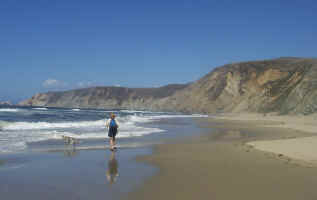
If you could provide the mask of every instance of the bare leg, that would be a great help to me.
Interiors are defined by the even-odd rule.
[[[113,149],[114,143],[113,139],[114,138],[110,137],[110,149]]]

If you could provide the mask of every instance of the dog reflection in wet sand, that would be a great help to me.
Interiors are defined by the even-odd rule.
[[[77,155],[78,155],[78,151],[75,151],[77,150],[73,147],[70,149],[64,149],[64,156],[69,157],[73,157]]]
[[[108,162],[108,168],[106,174],[107,180],[108,180],[110,184],[112,184],[116,182],[118,175],[119,177],[118,170],[118,163],[116,159],[115,158],[115,152],[112,152],[111,156]]]

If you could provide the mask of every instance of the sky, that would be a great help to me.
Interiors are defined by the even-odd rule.
[[[36,93],[96,86],[157,87],[172,83],[187,83],[198,79],[216,67],[233,62],[268,59],[285,56],[306,57],[316,57],[317,47],[317,1],[312,0],[168,0],[55,0],[1,0],[0,9],[0,101],[9,100],[16,102],[31,97]]]

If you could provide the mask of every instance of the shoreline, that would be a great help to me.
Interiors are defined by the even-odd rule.
[[[158,168],[152,165],[138,162],[136,162],[135,157],[140,156],[152,155],[154,144],[168,143],[188,137],[199,130],[191,118],[180,119],[176,118],[174,119],[160,120],[146,126],[153,127],[162,127],[166,132],[150,134],[144,137],[121,138],[118,142],[119,149],[113,153],[107,149],[108,141],[102,145],[93,142],[93,146],[76,146],[76,148],[66,145],[61,141],[60,145],[46,141],[34,144],[30,143],[27,150],[22,152],[8,153],[0,154],[0,159],[5,161],[4,165],[0,165],[0,192],[5,199],[19,199],[23,198],[28,199],[100,199],[106,197],[112,199],[119,199],[127,193],[142,185],[144,181],[157,173]],[[108,174],[119,172],[114,177]],[[179,136],[179,132],[184,133]],[[113,183],[109,182],[113,179]],[[115,163],[112,158],[115,158]]]
[[[268,151],[258,150],[257,145],[251,146],[251,142],[265,142],[295,140],[316,136],[313,131],[305,131],[281,126],[288,126],[284,121],[268,118],[256,118],[252,115],[236,117],[232,120],[228,116],[194,119],[192,125],[185,126],[184,121],[177,120],[167,126],[173,127],[170,131],[170,135],[155,135],[149,136],[151,140],[161,139],[162,143],[143,147],[131,148],[124,148],[118,151],[119,166],[124,166],[119,168],[120,175],[119,179],[121,183],[112,188],[117,188],[120,193],[119,199],[139,200],[146,199],[199,199],[234,199],[238,200],[253,199],[261,200],[268,199],[284,199],[293,200],[302,198],[301,194],[307,194],[308,199],[317,199],[317,191],[313,188],[317,183],[316,168],[300,160]],[[26,157],[22,156],[21,162],[28,162],[20,168],[20,175],[13,175],[11,171],[5,171],[11,174],[0,173],[0,184],[10,184],[9,189],[18,188],[22,189],[22,185],[17,185],[20,181],[20,176],[25,176],[29,182],[29,190],[38,190],[37,187],[41,188],[53,197],[53,193],[49,193],[50,187],[57,187],[53,190],[59,190],[61,199],[81,197],[87,195],[75,189],[84,186],[95,190],[95,195],[90,199],[99,198],[104,194],[104,188],[99,187],[105,184],[105,177],[101,178],[101,174],[105,175],[110,152],[101,150],[98,145],[97,149],[79,149],[75,152],[64,152],[59,150],[50,152],[33,152],[30,158],[32,162]],[[95,174],[90,178],[78,176],[88,169]],[[40,179],[45,176],[54,183],[48,187]],[[10,160],[0,159],[0,167],[11,165]],[[70,186],[64,183],[77,179],[79,185]],[[50,162],[55,167],[41,168],[43,162]],[[49,170],[52,176],[43,172]],[[42,175],[38,175],[38,171],[33,169],[39,169]],[[145,173],[141,168],[150,170]],[[122,182],[127,177],[129,181]],[[67,197],[72,193],[77,195]],[[134,163],[131,159],[135,161],[135,157],[138,162]],[[30,171],[34,174],[30,176],[29,171]],[[1,166],[1,160],[5,162]],[[76,169],[70,167],[76,165]],[[43,187],[37,183],[43,183]],[[9,195],[15,195],[13,191]],[[47,194],[43,193],[42,198]],[[65,162],[69,163],[65,167]],[[248,120],[251,116],[252,120]]]
[[[109,150],[80,150],[72,152],[65,152],[61,151],[51,152],[32,152],[25,154],[7,154],[2,156],[5,163],[0,166],[0,189],[3,199],[24,199],[28,200],[35,199],[59,199],[64,200],[69,199],[73,200],[78,199],[100,199],[104,197],[112,199],[120,199],[123,194],[133,190],[133,188],[138,186],[148,177],[156,173],[156,168],[146,164],[135,162],[133,158],[139,155],[150,155],[153,151],[148,147],[138,148],[124,149],[113,152]]]
[[[244,118],[237,118],[233,120],[215,117],[207,119],[207,123],[200,123],[203,128],[211,128],[207,133],[203,133],[199,136],[194,136],[189,139],[176,141],[174,144],[160,144],[155,147],[152,155],[137,157],[138,161],[147,163],[155,166],[159,168],[159,173],[145,181],[143,185],[127,195],[126,199],[154,199],[192,199],[196,198],[207,199],[259,199],[298,199],[302,198],[301,194],[308,194],[307,199],[313,199],[317,198],[317,192],[313,187],[317,182],[315,175],[317,172],[317,168],[307,167],[306,163],[273,153],[259,150],[251,147],[247,143],[252,141],[283,140],[290,138],[294,139],[314,136],[314,132],[287,128],[283,127],[286,123],[280,120],[268,120],[261,118],[254,120],[244,120]]]

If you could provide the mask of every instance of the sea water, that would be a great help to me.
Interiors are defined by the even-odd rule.
[[[49,150],[56,150],[66,148],[61,136],[68,136],[73,137],[79,140],[79,144],[77,144],[77,148],[87,149],[92,148],[104,147],[105,141],[107,137],[107,131],[105,127],[106,118],[109,118],[110,113],[115,113],[118,121],[120,125],[118,137],[122,142],[122,147],[133,147],[141,145],[146,145],[146,142],[139,143],[131,142],[134,138],[138,138],[138,142],[148,135],[161,134],[169,133],[164,127],[157,122],[163,119],[183,118],[206,117],[202,115],[186,115],[178,113],[156,112],[129,110],[111,110],[89,109],[50,108],[40,107],[0,107],[0,153],[11,153],[40,150],[44,151]]]
[[[171,138],[184,136],[199,133],[200,129],[193,122],[193,118],[206,116],[200,115],[186,115],[178,113],[154,112],[130,110],[105,110],[32,107],[0,107],[0,160],[5,161],[0,167],[0,192],[4,199],[19,199],[24,198],[37,200],[38,199],[101,199],[105,198],[114,200],[119,199],[142,184],[149,177],[158,172],[158,168],[149,164],[134,161],[135,156],[149,155],[152,150],[151,145],[169,141]],[[115,113],[120,124],[117,143],[119,148],[116,152],[105,150],[109,144],[105,123],[111,113]],[[69,136],[80,140],[78,145],[67,144],[63,141],[62,136]],[[114,182],[109,181],[108,173],[112,168],[116,168],[117,175]],[[116,167],[110,166],[114,158],[117,162]]]

